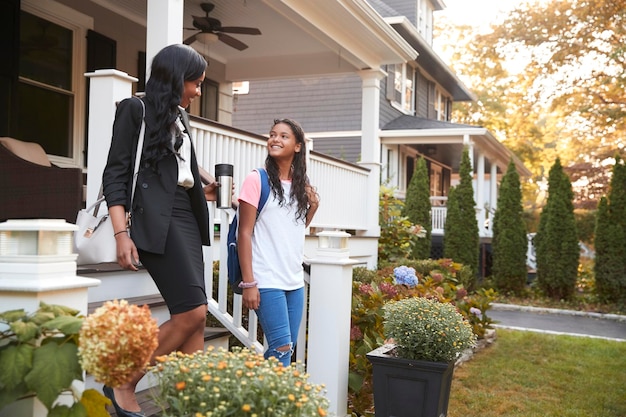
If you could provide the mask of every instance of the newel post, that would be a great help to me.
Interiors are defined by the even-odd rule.
[[[309,296],[309,322],[307,371],[313,383],[326,385],[328,398],[330,402],[330,414],[337,416],[347,416],[347,406],[351,310],[352,288],[352,268],[357,262],[349,258],[348,241],[349,233],[336,231],[325,231],[318,234],[319,242],[315,258],[309,260],[311,267]]]

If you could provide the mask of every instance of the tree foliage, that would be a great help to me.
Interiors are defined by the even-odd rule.
[[[525,287],[527,275],[526,263],[527,241],[526,231],[523,216],[522,198],[519,177],[514,162],[511,160],[501,183],[497,207],[494,217],[493,236],[493,277],[496,288],[501,291],[521,294]]]
[[[413,249],[413,258],[418,259],[426,259],[430,258],[431,248],[431,233],[432,227],[430,211],[431,211],[430,195],[429,176],[428,169],[424,158],[419,158],[407,190],[406,198],[403,213],[413,224],[421,225],[425,230],[425,238],[417,240]]]
[[[453,259],[454,261],[469,266],[475,275],[478,271],[479,243],[478,225],[476,215],[476,205],[473,194],[472,175],[472,169],[468,150],[466,147],[463,152],[459,170],[460,182],[456,187],[451,188],[448,196],[446,220],[444,227],[444,257]]]
[[[603,302],[621,302],[626,304],[626,167],[619,157],[614,166],[609,195],[601,199],[598,209],[595,236],[595,243],[596,253],[594,270],[596,282],[596,293]]]
[[[570,0],[552,1],[530,0],[521,3],[488,32],[477,33],[469,26],[459,27],[455,38],[447,35],[447,49],[452,48],[451,59],[453,68],[478,96],[476,102],[455,104],[454,121],[478,124],[494,132],[501,141],[516,153],[532,171],[534,176],[531,187],[545,178],[544,167],[550,166],[557,156],[568,169],[577,194],[576,207],[595,207],[599,198],[606,194],[608,183],[606,174],[609,169],[602,162],[626,146],[626,53],[626,0],[598,0],[592,1]],[[537,193],[526,193],[530,204],[543,204],[531,200]],[[440,31],[451,33],[448,27]]]
[[[548,199],[540,217],[539,227],[535,239],[537,266],[537,282],[542,291],[548,296],[557,300],[570,299],[574,292],[577,276],[578,265],[580,253],[577,236],[573,205],[573,193],[569,179],[563,170],[559,159],[557,158],[549,173],[548,188]]]

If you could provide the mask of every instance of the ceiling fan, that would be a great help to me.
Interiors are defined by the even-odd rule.
[[[185,39],[184,44],[190,45],[195,41],[201,39],[204,34],[211,34],[224,43],[240,51],[247,48],[249,46],[226,33],[244,34],[249,35],[260,35],[261,31],[257,28],[248,27],[222,26],[221,21],[215,18],[209,17],[209,13],[214,9],[215,5],[211,3],[203,3],[200,5],[206,16],[193,16],[193,24],[194,28],[184,28],[187,30],[199,30],[201,31]]]

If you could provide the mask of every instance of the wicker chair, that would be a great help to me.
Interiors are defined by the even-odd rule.
[[[0,221],[5,221],[9,219],[30,219],[35,218],[62,219],[75,224],[77,212],[83,207],[83,176],[81,168],[61,168],[51,164],[43,148],[37,143],[25,142],[10,138],[2,137],[0,141]]]

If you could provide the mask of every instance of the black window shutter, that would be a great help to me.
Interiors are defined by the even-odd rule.
[[[20,0],[2,0],[0,3],[0,54],[3,58],[0,61],[0,136],[14,136],[17,129],[17,114],[14,110],[18,108],[17,97],[17,89],[19,69],[19,42]]]

